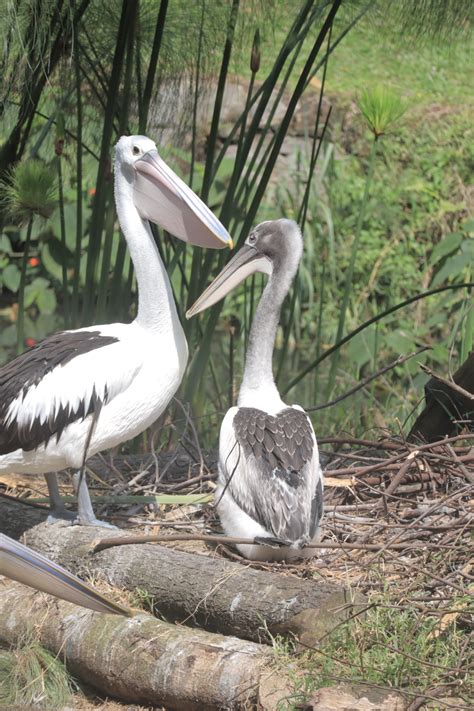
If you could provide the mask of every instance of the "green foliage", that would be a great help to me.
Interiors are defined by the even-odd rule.
[[[361,230],[345,324],[345,334],[388,308],[435,286],[471,281],[472,222],[464,220],[470,201],[462,181],[468,181],[471,159],[468,149],[473,130],[468,112],[434,111],[428,120],[425,109],[417,109],[390,139],[378,146],[380,153]],[[298,282],[297,317],[289,326],[294,347],[288,354],[279,380],[282,392],[337,341],[337,329],[357,223],[357,209],[367,176],[368,143],[362,122],[353,119],[341,128],[333,124],[331,145],[326,145],[309,203],[305,240],[305,256]],[[340,349],[333,394],[339,396],[362,378],[401,354],[411,353],[424,343],[433,349],[378,380],[370,392],[360,393],[314,419],[319,431],[345,427],[360,434],[375,423],[393,426],[396,416],[403,423],[416,406],[426,377],[419,372],[417,359],[443,370],[450,356],[453,368],[472,344],[472,313],[470,295],[465,290],[440,293],[388,316],[382,322],[367,329]],[[325,404],[332,357],[316,366],[287,396],[304,405]],[[302,197],[302,172],[293,175],[277,193],[280,214],[294,214]],[[290,301],[284,307],[282,322],[288,324]],[[228,306],[236,312],[235,301]]]
[[[447,593],[441,606],[427,604],[422,607],[417,599],[419,591],[406,592],[400,579],[388,584],[379,579],[379,591],[370,593],[367,607],[352,618],[336,626],[313,646],[298,654],[284,640],[276,639],[273,646],[277,662],[291,670],[294,692],[281,703],[281,710],[289,711],[301,707],[318,688],[334,686],[341,683],[356,689],[369,690],[371,686],[385,690],[393,689],[398,693],[405,693],[408,700],[426,694],[428,702],[436,688],[445,688],[445,694],[463,698],[468,707],[474,694],[468,649],[468,628],[472,602],[469,595]],[[422,569],[416,582],[423,579]],[[381,574],[372,570],[377,579]]]
[[[16,165],[10,172],[8,176],[1,186],[3,205],[9,215],[16,221],[23,223],[28,222],[33,216],[37,215],[46,219],[51,216],[57,205],[57,192],[55,174],[41,160],[26,160]]]
[[[27,640],[23,647],[6,652],[0,649],[0,706],[5,707],[23,707],[39,709],[59,709],[71,705],[74,686],[63,664],[37,642],[33,640]]]
[[[52,314],[55,312],[57,305],[57,301],[55,291],[51,288],[47,279],[41,277],[37,277],[29,284],[25,287],[25,308],[29,308],[33,305],[36,305],[40,314]]]
[[[405,112],[407,108],[406,102],[402,101],[401,97],[388,87],[379,85],[379,86],[369,88],[362,92],[358,100],[358,107],[365,118],[369,127],[376,139],[383,135],[394,126]]]
[[[284,214],[305,221],[305,256],[295,288],[283,309],[276,356],[282,391],[336,341],[342,294],[347,291],[343,328],[345,334],[383,310],[433,285],[470,280],[471,238],[462,225],[468,203],[465,189],[472,166],[469,111],[454,111],[447,101],[473,105],[468,87],[470,67],[465,44],[416,43],[399,38],[400,16],[380,0],[354,28],[362,5],[344,2],[331,25],[330,47],[335,50],[326,66],[327,14],[334,4],[315,0],[288,3],[240,2],[234,24],[229,3],[217,3],[210,12],[206,3],[80,3],[85,14],[76,17],[71,3],[49,2],[10,4],[0,24],[3,78],[0,103],[4,110],[0,139],[0,171],[28,153],[48,164],[56,161],[62,192],[59,208],[42,232],[36,222],[16,233],[6,219],[0,242],[0,281],[5,296],[0,313],[0,361],[11,346],[16,303],[24,276],[24,335],[38,339],[60,325],[67,306],[71,325],[133,318],[136,295],[130,261],[115,220],[111,170],[111,148],[120,132],[143,130],[158,140],[173,131],[173,148],[159,146],[166,160],[202,194],[240,242],[252,223]],[[453,343],[459,358],[472,343],[474,317],[468,295],[449,292],[390,316],[362,332],[333,358],[319,364],[290,395],[307,406],[324,400],[323,392],[339,393],[367,372],[422,342],[435,347],[428,357],[442,363]],[[197,416],[206,416],[213,445],[219,417],[210,413],[227,405],[229,346],[234,349],[235,382],[240,377],[249,325],[264,282],[256,278],[212,313],[185,324],[193,360],[184,391]],[[317,139],[299,151],[293,173],[275,181],[272,176],[300,92],[323,65],[327,67],[326,89],[335,106],[322,146]],[[373,423],[374,409],[405,417],[424,381],[411,361],[347,404],[325,413],[325,427],[348,426],[354,431]],[[196,250],[157,235],[181,314],[207,283],[226,255]],[[387,143],[380,147],[372,188],[358,229],[358,211],[368,171],[368,143],[348,104],[359,93],[378,133],[381,108],[389,120],[399,113],[400,105],[385,90],[363,91],[379,84],[389,86],[414,108]],[[212,109],[213,123],[206,147],[200,138],[198,109],[209,90],[210,78],[221,77],[221,89],[233,72],[251,77],[247,97],[231,126],[222,127],[219,95]],[[431,15],[425,27],[438,31],[448,17],[465,18],[465,9],[452,0],[442,9],[436,1],[423,7],[416,17]],[[242,333],[231,342],[219,314],[238,316]],[[33,269],[28,263],[29,235],[40,265]],[[283,93],[288,110],[281,124],[275,119]],[[412,11],[407,36],[419,31]],[[56,159],[57,139],[64,140],[63,154]],[[232,159],[225,151],[236,147]],[[400,388],[409,393],[400,399]]]

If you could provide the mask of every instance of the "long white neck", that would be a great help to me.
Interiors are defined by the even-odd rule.
[[[172,332],[177,340],[184,339],[184,334],[178,316],[169,279],[157,249],[148,221],[141,218],[134,204],[133,197],[133,184],[116,165],[115,176],[115,199],[120,225],[126,240],[134,266],[138,288],[138,310],[136,321],[140,326],[148,330],[161,333]]]
[[[258,305],[252,324],[246,356],[244,372],[242,384],[239,392],[238,405],[263,409],[269,412],[278,412],[284,405],[274,381],[272,367],[272,359],[277,328],[282,304],[287,294],[294,274],[281,274],[280,270],[275,270],[270,277]]]

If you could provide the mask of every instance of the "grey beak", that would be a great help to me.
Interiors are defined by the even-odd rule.
[[[16,541],[0,533],[0,574],[39,590],[76,604],[96,611],[127,616],[133,616],[132,611],[108,599],[100,593],[63,568],[39,553]]]
[[[141,216],[157,224],[175,236],[190,244],[217,249],[233,246],[232,240],[226,229],[198,196],[176,175],[154,149],[145,154],[135,162],[134,202]]]
[[[186,313],[188,319],[213,305],[222,299],[248,276],[256,272],[261,272],[267,274],[271,274],[272,268],[272,263],[268,258],[260,253],[253,247],[245,244],[239,251],[228,263],[214,280],[207,288]]]

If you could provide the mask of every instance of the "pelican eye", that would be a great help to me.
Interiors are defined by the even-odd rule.
[[[141,151],[140,152],[140,148],[137,146],[133,146],[133,154],[135,155],[139,155]]]
[[[250,244],[254,244],[256,242],[256,238],[255,234],[251,234],[248,238],[249,245]]]

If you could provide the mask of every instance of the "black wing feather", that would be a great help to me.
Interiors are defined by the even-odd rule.
[[[88,408],[82,400],[77,409],[72,411],[62,406],[43,423],[36,421],[21,429],[15,421],[7,425],[6,420],[10,404],[20,396],[24,397],[30,387],[36,385],[50,372],[59,365],[63,366],[75,358],[91,351],[111,344],[119,340],[115,337],[101,335],[99,331],[73,331],[57,333],[45,339],[15,358],[0,369],[0,456],[19,449],[30,451],[48,442],[53,435],[58,441],[65,427],[75,421],[83,419],[100,408],[107,398],[100,400],[94,389]]]

